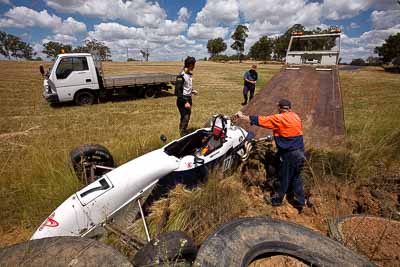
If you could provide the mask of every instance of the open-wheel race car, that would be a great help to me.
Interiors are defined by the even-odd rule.
[[[161,148],[148,153],[130,161],[116,168],[112,168],[113,162],[111,154],[104,147],[96,145],[83,145],[71,153],[71,158],[77,174],[88,183],[85,187],[73,194],[60,205],[42,224],[33,235],[32,239],[56,236],[84,236],[89,237],[99,235],[106,224],[112,223],[124,227],[135,219],[139,213],[144,217],[142,207],[143,203],[158,198],[166,193],[179,182],[190,189],[205,180],[211,168],[221,168],[220,172],[227,172],[238,166],[241,160],[247,157],[250,147],[246,139],[249,135],[243,128],[233,125],[229,117],[218,115],[212,120],[212,126],[199,129],[179,139],[172,141]]]

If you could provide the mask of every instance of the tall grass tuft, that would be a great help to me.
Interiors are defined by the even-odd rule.
[[[169,193],[169,215],[162,232],[176,230],[183,231],[193,238],[197,244],[201,244],[217,227],[233,219],[246,215],[247,207],[246,201],[243,199],[242,192],[245,190],[241,182],[233,178],[226,179],[222,181],[210,176],[209,180],[202,186],[190,191],[186,190],[183,186],[179,185]],[[163,213],[167,199],[162,199],[152,205],[150,214],[148,220],[150,230],[153,236],[160,222],[161,216]],[[138,231],[142,232],[140,228]]]

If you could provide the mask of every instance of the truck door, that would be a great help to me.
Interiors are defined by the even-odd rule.
[[[73,99],[75,92],[79,90],[84,88],[91,89],[98,89],[97,78],[93,77],[92,73],[89,69],[88,61],[85,56],[75,56],[71,57],[61,57],[54,74],[54,83],[57,89],[57,93],[61,101],[69,101]]]

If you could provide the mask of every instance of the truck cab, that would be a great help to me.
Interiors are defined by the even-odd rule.
[[[78,104],[92,104],[97,91],[100,89],[99,82],[99,77],[97,74],[94,60],[91,54],[87,53],[68,53],[58,55],[53,65],[44,77],[44,90],[43,95],[45,99],[52,103],[57,102],[75,101]]]

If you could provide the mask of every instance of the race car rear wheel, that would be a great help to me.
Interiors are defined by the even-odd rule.
[[[97,144],[85,144],[79,146],[70,152],[70,159],[77,177],[80,180],[86,184],[90,183],[97,179],[97,178],[110,171],[111,170],[101,168],[93,168],[93,166],[98,165],[113,168],[114,166],[114,161],[112,156],[108,149],[101,145]],[[94,177],[91,177],[93,173]],[[92,173],[92,168],[94,169]]]

